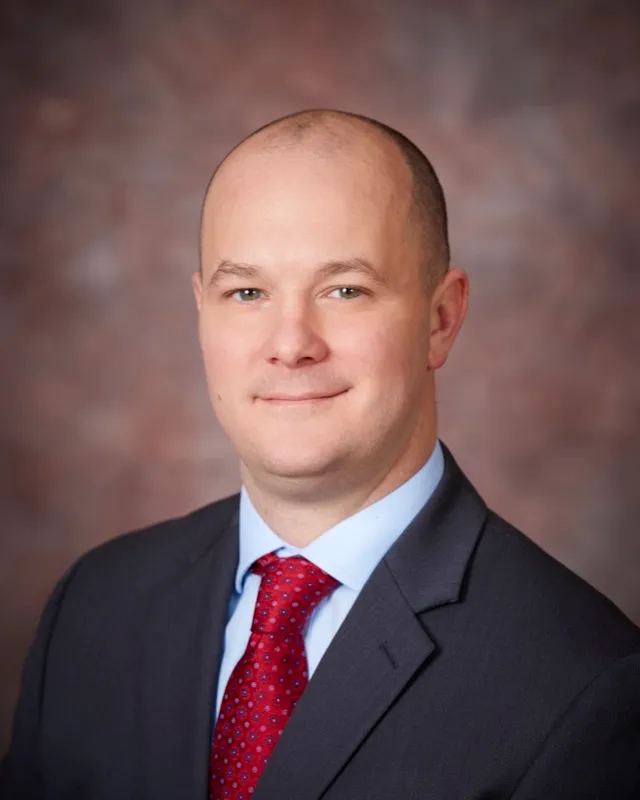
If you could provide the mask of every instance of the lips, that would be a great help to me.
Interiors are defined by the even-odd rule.
[[[335,397],[347,390],[331,390],[325,391],[307,392],[298,394],[278,393],[258,396],[258,399],[267,402],[299,402],[328,399]]]

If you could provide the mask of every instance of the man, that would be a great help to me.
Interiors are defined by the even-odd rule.
[[[202,348],[212,405],[241,458],[242,493],[175,520],[111,541],[81,559],[62,580],[48,604],[27,664],[3,781],[5,798],[142,800],[225,798],[267,800],[467,800],[601,798],[622,800],[640,797],[640,633],[613,605],[486,508],[437,436],[434,372],[444,364],[465,315],[469,282],[463,270],[450,268],[445,206],[440,185],[426,158],[404,137],[379,123],[342,112],[316,111],[281,119],[253,134],[231,153],[213,176],[202,211],[201,268],[193,279]]]

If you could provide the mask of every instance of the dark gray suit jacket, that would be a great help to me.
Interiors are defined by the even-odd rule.
[[[612,604],[486,508],[447,451],[445,474],[435,494],[377,567],[322,660],[265,770],[254,800],[559,800],[591,798],[621,800],[640,799],[640,632]],[[109,542],[84,556],[61,581],[47,607],[25,669],[11,748],[4,763],[1,797],[42,800],[205,800],[217,675],[238,548],[236,495],[188,515]]]

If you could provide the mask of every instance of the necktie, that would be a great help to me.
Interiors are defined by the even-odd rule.
[[[262,575],[247,649],[233,671],[225,690],[213,737],[210,774],[210,800],[248,800],[253,793],[270,755],[308,682],[308,669],[302,630],[313,609],[339,585],[337,581],[301,556],[281,558],[272,553],[257,560],[252,567],[252,572]]]

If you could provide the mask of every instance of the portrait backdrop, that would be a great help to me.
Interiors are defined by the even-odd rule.
[[[238,490],[239,478],[234,453],[211,415],[199,353],[189,274],[197,268],[199,207],[213,167],[240,138],[273,118],[304,108],[328,106],[374,116],[408,134],[434,162],[448,198],[453,259],[471,274],[471,313],[438,384],[441,435],[490,505],[640,621],[640,431],[640,266],[640,6],[635,2],[600,0],[323,0],[180,0],[8,0],[0,5],[0,258],[0,342],[3,376],[0,400],[0,754],[6,747],[22,663],[45,599],[57,579],[82,552],[119,533],[193,508]]]

